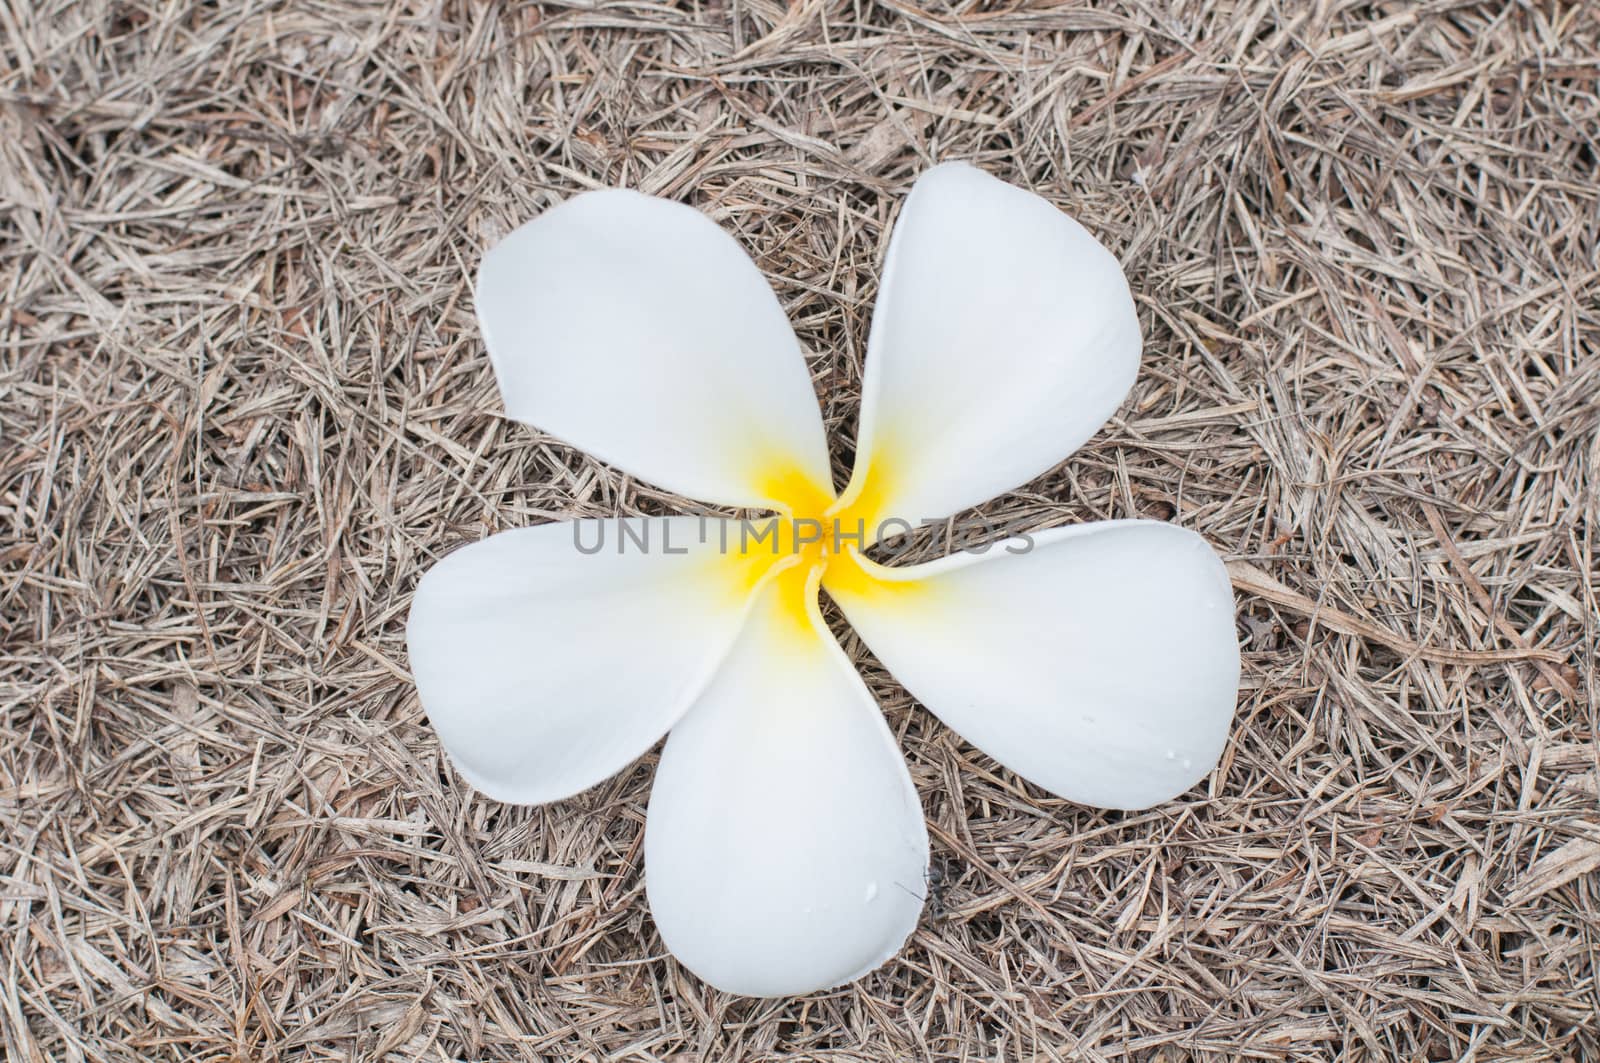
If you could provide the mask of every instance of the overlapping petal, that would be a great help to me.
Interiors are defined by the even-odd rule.
[[[701,500],[737,507],[774,507],[797,489],[833,493],[819,407],[797,341],[771,287],[735,240],[702,213],[684,205],[615,188],[578,195],[515,230],[484,257],[477,280],[476,309],[508,413],[658,486]]]
[[[409,658],[422,705],[454,765],[475,788],[501,801],[532,804],[565,798],[608,778],[646,751],[687,710],[737,635],[753,589],[746,566],[720,553],[719,521],[691,517],[564,522],[502,532],[452,553],[428,571],[416,590],[406,628]]]
[[[733,650],[690,712],[673,728],[658,767],[646,821],[645,874],[649,902],[662,938],[676,957],[704,980],[724,990],[755,996],[796,994],[829,987],[863,975],[894,955],[914,928],[922,905],[929,848],[922,812],[900,751],[870,693],[823,623],[798,565],[768,584]]]
[[[1203,538],[1172,525],[1142,521],[1118,521],[1073,526],[1036,534],[1029,552],[1016,539],[980,555],[959,553],[924,565],[890,568],[843,559],[829,570],[825,586],[858,633],[898,681],[961,736],[1018,774],[1060,796],[1095,807],[1145,808],[1186,791],[1214,767],[1224,747],[1235,706],[1239,666],[1231,587],[1224,567]]]
[[[1099,429],[1125,396],[1137,373],[1141,339],[1131,294],[1117,259],[1076,222],[1041,198],[961,162],[935,166],[917,181],[894,228],[874,315],[866,360],[856,466],[842,499],[873,534],[885,519],[940,519],[1028,482],[1062,460]]]

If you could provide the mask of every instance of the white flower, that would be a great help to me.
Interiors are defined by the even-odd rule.
[[[820,585],[893,676],[960,736],[1033,783],[1075,802],[1132,810],[1182,794],[1218,762],[1235,705],[1239,665],[1229,582],[1219,559],[1195,533],[1144,520],[1092,523],[1035,534],[1031,550],[998,548],[892,568],[862,558],[852,530],[869,546],[885,519],[943,518],[1034,479],[1087,440],[1119,404],[1136,376],[1141,341],[1132,299],[1116,258],[1050,203],[963,164],[942,164],[918,180],[893,232],[868,347],[856,465],[848,486],[835,500],[822,421],[798,343],[765,279],[732,238],[693,208],[618,189],[580,195],[516,230],[484,257],[475,304],[508,414],[685,497],[824,522],[830,533],[815,543],[793,530],[740,550],[740,526],[684,516],[649,521],[650,549],[613,539],[593,554],[601,522],[553,524],[505,532],[450,554],[417,587],[406,638],[424,710],[463,777],[488,796],[514,803],[547,803],[582,791],[630,764],[670,729],[649,802],[644,857],[648,901],[665,944],[685,965],[714,986],[751,996],[801,993],[853,980],[894,956],[915,926],[923,901],[929,847],[919,801],[893,735],[818,611]]]

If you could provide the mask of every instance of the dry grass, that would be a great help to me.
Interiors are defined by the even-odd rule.
[[[1595,746],[1600,420],[1599,23],[1585,4],[1149,0],[1028,6],[726,0],[684,10],[643,1],[574,6],[129,3],[13,2],[0,5],[0,1048],[8,1060],[540,1059],[1600,1059],[1600,763]],[[1124,258],[1149,337],[1142,381],[1115,422],[1061,469],[988,508],[1039,525],[1140,513],[1196,527],[1235,563],[1247,667],[1234,741],[1208,786],[1143,815],[1104,814],[1048,799],[968,749],[869,665],[933,824],[936,898],[901,959],[848,989],[792,1001],[754,1002],[710,992],[665,956],[644,906],[639,853],[652,758],[576,801],[525,811],[476,797],[444,765],[406,674],[402,627],[412,585],[433,558],[493,530],[569,515],[666,510],[676,501],[504,419],[470,309],[469,280],[482,249],[508,228],[578,189],[618,182],[699,204],[751,247],[798,324],[844,467],[878,266],[899,197],[929,161],[956,156],[1043,192],[1079,216]]]

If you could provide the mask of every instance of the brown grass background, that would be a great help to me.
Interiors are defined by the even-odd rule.
[[[1600,1059],[1600,764],[1595,747],[1596,523],[1600,515],[1599,16],[1587,4],[1245,0],[1024,4],[736,0],[527,5],[7,1],[0,9],[0,1046],[7,1060],[763,1060]],[[572,515],[670,511],[675,500],[504,418],[471,310],[470,280],[482,250],[513,226],[580,189],[618,183],[697,204],[750,247],[797,324],[844,471],[876,278],[897,204],[921,168],[965,157],[1064,206],[1120,255],[1148,338],[1141,381],[1113,423],[1063,467],[986,508],[1035,526],[1143,514],[1197,528],[1234,564],[1245,672],[1233,742],[1207,785],[1148,813],[1111,815],[1053,800],[976,754],[919,708],[848,638],[904,743],[934,831],[934,901],[900,959],[851,987],[802,999],[758,1002],[712,992],[665,955],[644,905],[639,851],[652,757],[582,797],[544,809],[509,808],[474,795],[444,763],[407,677],[402,625],[418,574],[443,553],[496,530]]]

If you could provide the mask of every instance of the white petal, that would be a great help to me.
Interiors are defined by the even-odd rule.
[[[772,289],[738,243],[697,209],[618,188],[578,195],[520,227],[484,256],[476,284],[476,309],[508,413],[654,484],[688,496],[731,506],[765,507],[775,502],[772,479],[799,475],[831,495],[831,477],[819,408],[799,346]]]
[[[634,537],[623,539],[616,519],[564,522],[504,532],[455,551],[429,570],[417,588],[408,620],[406,644],[422,705],[457,769],[475,788],[501,801],[532,804],[568,797],[614,774],[649,749],[688,708],[732,643],[751,599],[749,580],[738,559],[720,556],[717,520],[708,519],[706,542],[700,542],[700,518],[628,518]],[[641,532],[649,537],[648,548],[638,546]]]
[[[656,777],[646,824],[645,873],[650,906],[666,946],[694,973],[720,989],[751,996],[789,995],[827,988],[861,976],[893,957],[915,927],[924,896],[928,846],[921,808],[900,752],[873,698],[814,610],[798,605],[794,579],[781,577],[769,584],[738,641],[707,690],[669,736]]]
[[[1237,697],[1239,659],[1230,582],[1220,559],[1199,536],[1171,525],[1141,520],[1085,524],[1036,534],[1029,553],[1020,538],[980,555],[962,553],[920,566],[886,568],[863,562],[871,576],[850,570],[843,559],[830,569],[825,587],[881,662],[921,702],[973,745],[1032,782],[1077,803],[1121,809],[1145,808],[1183,793],[1213,769],[1225,745]]]
[[[1117,259],[1080,225],[1046,201],[962,162],[937,166],[918,179],[897,221],[887,258],[867,351],[856,469],[841,501],[861,500],[852,513],[866,521],[869,542],[881,521],[939,519],[1025,483],[1056,465],[1098,430],[1123,399],[1137,374],[1141,339],[1131,294]]]

